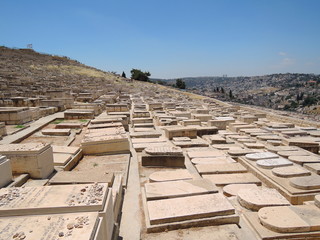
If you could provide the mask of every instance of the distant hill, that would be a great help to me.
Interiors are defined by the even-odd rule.
[[[294,111],[309,114],[320,115],[320,75],[310,74],[286,73],[284,74],[274,74],[261,76],[245,77],[186,77],[181,79],[186,83],[187,90],[199,94],[216,98],[223,100],[266,107],[276,109]],[[176,79],[156,79],[170,85],[175,83]],[[223,93],[221,92],[221,88],[223,88]]]

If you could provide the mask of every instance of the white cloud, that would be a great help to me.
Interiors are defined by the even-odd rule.
[[[286,56],[288,54],[286,52],[282,52],[282,51],[278,53],[280,56]]]

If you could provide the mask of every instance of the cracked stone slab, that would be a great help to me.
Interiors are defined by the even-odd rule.
[[[210,194],[194,196],[160,200],[148,201],[147,206],[148,211],[151,225],[156,224],[160,224],[180,221],[187,220],[226,215],[231,215],[235,213],[235,209],[227,199],[221,194],[217,193],[213,194]]]

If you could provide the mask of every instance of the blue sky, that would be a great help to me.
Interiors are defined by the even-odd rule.
[[[30,1],[20,0],[0,0],[0,44],[9,47],[25,48],[30,42],[36,51],[67,56],[86,64],[108,71],[126,72],[128,76],[131,69],[136,68],[150,72],[154,78],[169,78],[199,76],[219,76],[225,74],[229,76],[248,76],[291,72],[320,74],[320,0],[314,0],[160,0],[57,0],[53,1],[35,0]]]

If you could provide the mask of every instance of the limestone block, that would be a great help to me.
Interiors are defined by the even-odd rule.
[[[216,164],[222,164],[235,163],[237,162],[230,157],[224,156],[226,157],[217,157],[199,158],[192,158],[191,162],[194,164],[211,164],[209,165]]]
[[[150,173],[149,180],[151,182],[161,182],[170,181],[185,180],[189,180],[193,179],[192,173],[191,175],[188,170],[184,169],[178,169],[180,170],[162,171],[157,171],[151,174]]]
[[[166,137],[170,140],[174,139],[172,138],[175,137],[185,137],[196,138],[197,136],[197,132],[196,128],[190,127],[181,127],[176,126],[172,127],[168,127],[164,128],[165,134]]]
[[[69,136],[71,132],[71,130],[69,129],[45,129],[41,131],[43,135],[58,136]]]
[[[299,177],[291,178],[290,181],[290,185],[296,188],[305,190],[320,189],[320,176],[318,175],[310,175],[312,176]]]
[[[272,173],[276,176],[285,178],[298,177],[303,176],[307,176],[311,175],[311,172],[304,168],[297,166],[289,166],[287,167],[277,167],[272,169]]]
[[[232,173],[240,173],[247,172],[247,169],[244,167],[239,163],[231,163],[227,164],[199,164],[195,166],[197,170],[200,174],[213,174]]]
[[[245,157],[249,160],[255,161],[265,159],[275,158],[280,157],[277,154],[269,152],[262,152],[260,153],[256,153],[246,154]]]
[[[259,185],[261,185],[261,183],[259,179],[252,174],[250,173],[235,173],[233,174],[203,174],[202,176],[203,178],[211,180],[212,182],[218,186],[224,186],[229,184],[242,183],[251,183]]]
[[[224,195],[228,196],[237,196],[238,192],[243,189],[250,189],[252,191],[256,191],[259,187],[255,184],[230,184],[223,187],[223,191]]]

